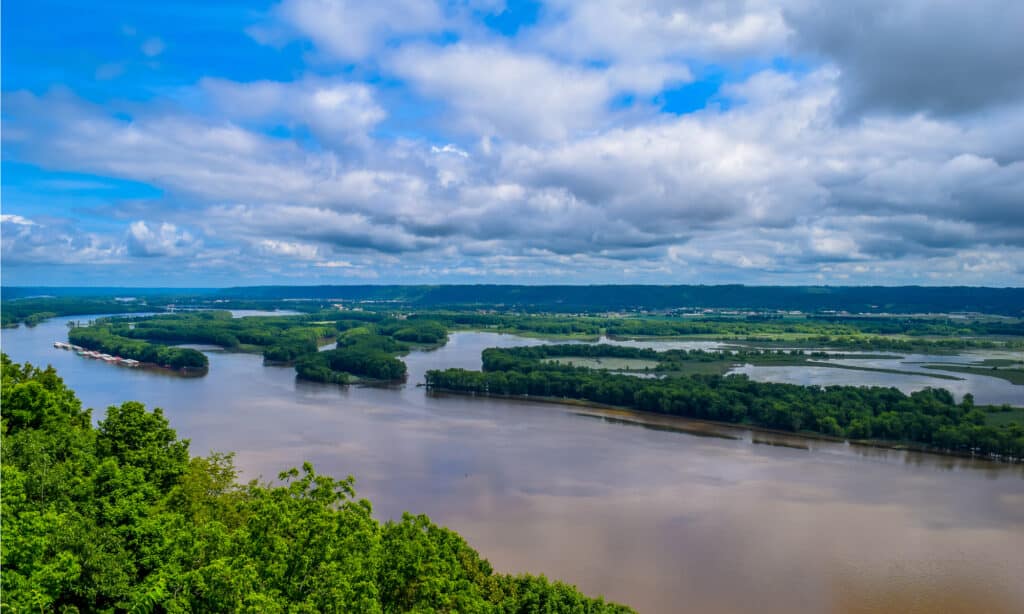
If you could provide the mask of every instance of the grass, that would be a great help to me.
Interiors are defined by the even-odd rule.
[[[696,375],[723,375],[745,362],[756,366],[809,367],[819,367],[904,375],[922,376],[945,380],[958,380],[962,378],[942,373],[928,374],[915,371],[846,365],[818,361],[810,357],[782,356],[771,355],[769,356],[746,357],[743,361],[731,358],[721,360],[703,361],[691,360],[668,363],[671,367],[658,369],[659,363],[650,360],[606,357],[599,358],[577,357],[551,357],[544,359],[545,362],[566,364],[593,369],[613,371],[649,371],[673,377]]]
[[[921,376],[947,380],[961,380],[962,378],[950,375],[940,374],[931,374],[894,369],[833,364],[829,363],[808,361],[804,366],[814,366],[821,367],[838,368],[850,370],[906,375]]]
[[[586,357],[548,357],[543,362],[553,363],[570,364],[574,366],[601,370],[624,371],[634,371],[655,370],[659,363],[653,360],[627,358],[605,357],[594,358]]]
[[[673,368],[670,370],[662,371],[665,375],[674,377],[696,375],[723,375],[741,363],[734,360],[724,360],[720,361],[687,361],[672,363]]]
[[[986,358],[978,366],[989,367],[1012,367],[1020,369],[1024,368],[1024,360],[1017,359],[995,358]]]
[[[1015,408],[1009,411],[995,411],[989,412],[986,416],[986,424],[994,426],[1002,426],[1014,422],[1020,425],[1024,425],[1024,408]]]
[[[963,365],[931,364],[929,365],[922,365],[924,369],[929,369],[979,375],[998,378],[1006,380],[1015,385],[1024,385],[1024,369],[1016,368],[1006,368]]]

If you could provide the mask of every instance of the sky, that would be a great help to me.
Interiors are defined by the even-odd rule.
[[[101,2],[35,0],[2,3],[2,283],[10,285],[226,286],[263,284],[428,283],[653,283],[1024,285],[1024,2],[1017,0],[780,0],[661,1],[342,0]]]

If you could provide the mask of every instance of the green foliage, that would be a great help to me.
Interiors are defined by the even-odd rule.
[[[193,369],[204,369],[208,367],[208,359],[203,353],[191,348],[182,348],[166,346],[130,338],[116,333],[112,325],[102,322],[86,327],[71,328],[68,336],[71,343],[92,350],[176,369],[188,368]]]
[[[295,367],[300,378],[316,381],[342,383],[348,383],[348,374],[371,379],[390,381],[402,379],[406,373],[406,364],[392,354],[407,351],[408,347],[391,338],[375,334],[371,328],[359,327],[347,331],[339,337],[337,349],[320,352],[304,357]]]
[[[295,365],[297,376],[301,379],[309,381],[340,384],[344,385],[350,382],[348,374],[332,370],[325,357],[318,353],[306,356],[298,360]]]
[[[378,324],[377,328],[380,333],[391,337],[399,341],[424,344],[441,344],[447,340],[447,328],[438,321],[415,319],[413,320],[398,320],[386,321]]]
[[[3,354],[2,522],[4,539],[0,543],[0,605],[4,612],[289,612],[447,612],[528,613],[555,612],[621,613],[629,609],[583,596],[575,588],[540,577],[498,575],[458,534],[435,525],[425,516],[404,515],[401,520],[381,524],[372,517],[371,503],[356,497],[353,477],[338,480],[315,472],[310,464],[282,473],[278,484],[238,484],[231,454],[189,458],[187,441],[179,440],[161,412],[131,401],[109,409],[97,428],[54,371],[14,364]]]
[[[744,376],[699,375],[645,379],[543,361],[546,355],[610,355],[647,358],[649,350],[603,346],[580,347],[567,345],[520,348],[491,348],[483,351],[483,372],[456,369],[426,372],[428,387],[475,394],[526,395],[577,399],[659,413],[727,422],[748,424],[786,431],[806,431],[841,437],[919,443],[947,450],[991,455],[1011,460],[1024,459],[1024,426],[1013,423],[993,424],[968,394],[959,405],[948,391],[930,388],[907,395],[894,388],[841,386],[820,387],[755,382]],[[701,355],[697,352],[672,352],[674,359]]]

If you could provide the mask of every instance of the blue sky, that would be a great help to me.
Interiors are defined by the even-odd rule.
[[[1021,3],[995,0],[966,4],[936,0],[828,2],[784,0],[530,2],[397,0],[286,0],[279,2],[21,2],[3,4],[2,283],[7,284],[187,286],[280,283],[762,283],[1022,285],[1024,274],[1024,45],[1015,24],[1024,23]]]

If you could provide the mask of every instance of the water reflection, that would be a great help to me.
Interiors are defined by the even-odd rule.
[[[279,470],[309,460],[325,473],[357,475],[359,492],[373,500],[378,518],[396,517],[404,510],[420,511],[464,534],[500,571],[545,573],[649,612],[795,612],[1024,611],[1024,467],[806,439],[661,417],[531,402],[428,394],[416,386],[426,369],[447,366],[479,368],[481,349],[501,345],[532,345],[543,341],[486,333],[457,333],[446,348],[408,355],[410,381],[399,387],[342,387],[296,381],[292,369],[264,366],[259,355],[211,352],[209,376],[187,380],[115,367],[51,348],[66,332],[60,319],[35,328],[2,331],[2,346],[15,360],[54,364],[87,405],[99,408],[131,398],[164,408],[181,435],[192,439],[192,451],[234,450],[246,477],[275,476]],[[655,430],[620,423],[625,419],[650,421]],[[693,437],[686,428],[730,437]]]
[[[967,393],[972,393],[977,404],[995,404],[1024,405],[1024,387],[998,378],[972,374],[927,370],[912,362],[930,358],[924,355],[912,355],[902,359],[882,360],[860,359],[836,359],[829,362],[857,367],[894,369],[910,373],[889,373],[817,366],[781,366],[745,364],[731,370],[731,374],[744,374],[756,381],[789,383],[801,385],[842,385],[894,387],[907,394],[927,387],[947,389],[959,400]],[[945,376],[955,378],[951,379],[936,376]]]

